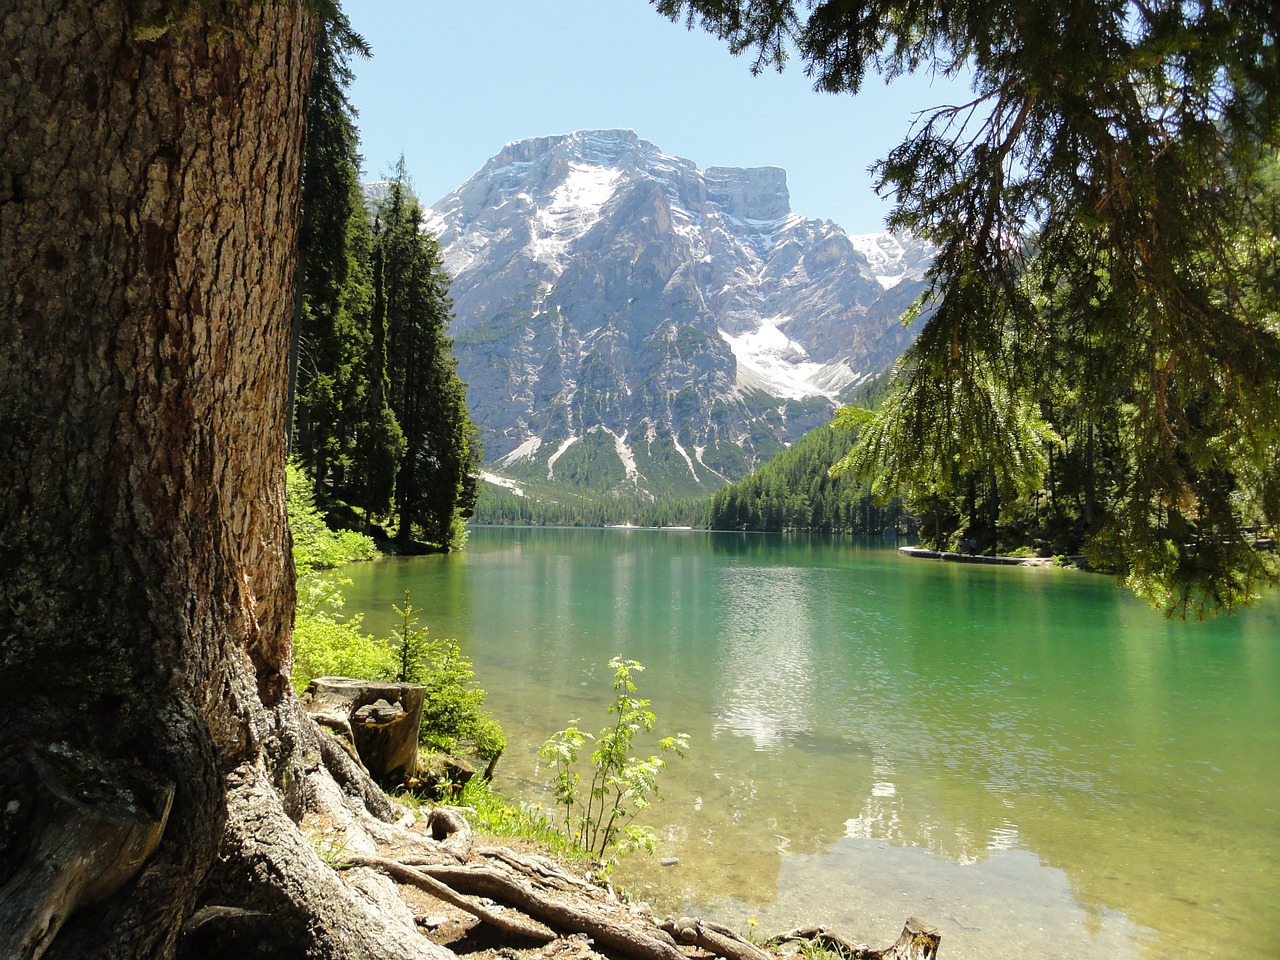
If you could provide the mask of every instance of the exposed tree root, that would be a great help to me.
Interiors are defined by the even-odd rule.
[[[348,861],[346,867],[369,867],[380,870],[396,881],[412,885],[426,891],[439,899],[473,915],[502,932],[545,943],[556,939],[560,935],[543,924],[500,910],[491,909],[459,893],[452,887],[432,877],[425,871],[396,862],[376,857],[357,857]]]
[[[344,867],[376,869],[399,883],[410,885],[481,920],[500,933],[543,944],[585,935],[611,955],[637,960],[688,960],[688,949],[730,960],[772,960],[776,955],[725,927],[699,919],[683,918],[658,921],[619,902],[610,891],[571,875],[546,858],[521,855],[507,848],[474,845],[470,828],[457,810],[437,807],[426,821],[432,843],[394,856],[345,856]],[[774,944],[808,939],[856,960],[934,960],[940,935],[928,925],[911,917],[896,943],[880,950],[853,943],[821,927],[793,931],[770,942]]]
[[[770,943],[777,944],[798,941],[811,942],[844,955],[854,960],[932,960],[936,957],[941,936],[934,927],[917,918],[909,916],[897,941],[887,948],[876,949],[863,944],[855,944],[822,926],[803,928],[788,932],[772,939]]]
[[[34,788],[34,799],[28,804],[9,799],[10,811],[25,813],[28,843],[22,860],[0,889],[0,957],[40,957],[53,941],[66,919],[80,909],[109,897],[131,879],[159,845],[172,803],[173,785],[155,783],[145,776],[127,779],[97,763],[93,757],[59,743],[54,749],[26,751],[23,774]]]
[[[724,926],[695,918],[668,919],[662,922],[661,927],[680,942],[694,945],[706,951],[729,960],[772,960],[772,955]]]

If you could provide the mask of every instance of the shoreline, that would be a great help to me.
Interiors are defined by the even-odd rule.
[[[953,551],[943,551],[907,546],[897,548],[900,554],[910,557],[922,559],[934,559],[949,562],[1026,567],[1048,567],[1057,566],[1053,557],[1020,557],[961,553]],[[1080,569],[1086,568],[1085,556],[1067,556],[1071,566]]]

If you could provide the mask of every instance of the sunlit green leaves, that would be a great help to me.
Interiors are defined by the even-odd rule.
[[[651,832],[633,822],[640,813],[662,798],[658,791],[658,778],[667,765],[666,754],[684,757],[689,738],[682,733],[658,740],[659,753],[647,756],[637,753],[637,736],[651,732],[657,720],[646,699],[637,697],[633,675],[644,670],[638,661],[615,657],[608,662],[613,674],[614,698],[606,712],[615,719],[594,736],[579,729],[576,721],[547,740],[539,754],[554,771],[553,787],[557,804],[563,807],[563,827],[570,837],[601,860],[607,869],[620,857],[636,849],[652,853],[656,842]],[[591,777],[584,792],[581,788],[583,781],[576,768],[582,750],[588,741],[596,744],[589,758]]]
[[[1253,544],[1280,530],[1277,454],[1280,295],[1276,275],[1277,196],[1275,170],[1280,137],[1280,22],[1264,0],[1082,4],[1073,0],[869,0],[865,4],[662,0],[659,12],[709,28],[739,51],[759,51],[758,65],[780,66],[796,50],[823,90],[856,92],[868,69],[890,75],[919,68],[972,71],[974,99],[928,110],[875,170],[879,190],[896,201],[889,223],[935,242],[939,249],[918,314],[926,322],[898,370],[894,396],[862,428],[861,441],[840,467],[873,477],[882,494],[900,491],[935,502],[982,477],[1006,500],[1036,491],[1060,441],[1080,439],[1086,465],[1078,521],[1093,553],[1140,594],[1175,614],[1230,609],[1275,579],[1275,564]],[[1073,418],[1071,437],[1055,436],[1041,410]]]

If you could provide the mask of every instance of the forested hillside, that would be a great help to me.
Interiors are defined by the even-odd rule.
[[[909,522],[898,502],[876,504],[866,489],[851,476],[831,477],[830,468],[849,452],[855,436],[850,429],[833,424],[812,431],[796,444],[738,483],[732,484],[715,493],[708,504],[706,525],[711,529],[772,531],[801,530],[830,533],[876,534]]]
[[[447,329],[451,316],[448,282],[435,238],[421,230],[422,208],[413,193],[403,157],[384,195],[369,208],[359,182],[358,132],[345,89],[352,77],[349,58],[367,51],[341,18],[325,28],[318,46],[310,101],[303,187],[303,224],[300,244],[302,305],[295,355],[296,375],[293,450],[312,476],[321,502],[339,500],[358,508],[371,523],[389,523],[401,543],[419,540],[445,550],[459,545],[476,497],[475,472],[481,456]]]

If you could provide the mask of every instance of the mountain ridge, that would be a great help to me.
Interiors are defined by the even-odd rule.
[[[462,185],[432,206],[424,224],[439,240],[454,302],[453,338],[475,421],[481,426],[489,470],[509,485],[525,479],[582,489],[687,493],[710,490],[739,477],[830,416],[845,394],[890,365],[914,334],[897,319],[918,293],[932,252],[919,241],[883,233],[850,238],[838,225],[792,213],[784,170],[777,167],[699,169],[691,160],[669,156],[631,131],[607,129],[509,142]]]

